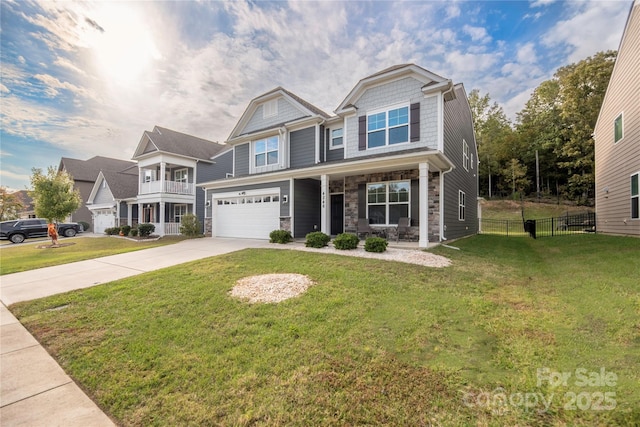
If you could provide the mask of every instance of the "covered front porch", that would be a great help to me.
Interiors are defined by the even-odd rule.
[[[145,223],[153,224],[155,227],[153,234],[160,236],[180,235],[180,228],[183,216],[189,214],[194,214],[194,207],[193,203],[180,203],[159,201],[161,202],[138,203],[138,212],[139,214],[137,218],[127,218],[130,225]]]

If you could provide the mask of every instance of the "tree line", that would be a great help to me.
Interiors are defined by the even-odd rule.
[[[552,197],[572,200],[579,204],[590,204],[594,193],[594,141],[592,136],[617,55],[614,50],[598,53],[579,62],[559,68],[551,79],[543,82],[535,89],[525,106],[517,115],[515,124],[507,118],[501,106],[492,101],[489,94],[482,95],[476,88],[469,93],[478,150],[480,195],[484,197]]]

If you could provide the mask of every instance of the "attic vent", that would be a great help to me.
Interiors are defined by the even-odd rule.
[[[278,100],[274,99],[263,104],[263,118],[266,118],[276,116],[278,113]]]

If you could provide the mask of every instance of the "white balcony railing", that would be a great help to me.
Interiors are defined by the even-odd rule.
[[[152,233],[161,236],[180,235],[180,229],[181,223],[152,223],[155,227],[155,231]]]
[[[195,188],[194,184],[190,183],[171,181],[153,181],[141,183],[141,189],[140,194],[145,194],[166,193],[170,194],[193,195],[195,194]]]

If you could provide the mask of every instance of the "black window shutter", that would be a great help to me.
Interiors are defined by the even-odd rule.
[[[328,127],[326,130],[326,137],[325,142],[327,147],[329,148],[330,146],[330,141],[331,143],[330,136],[330,130]]]
[[[358,217],[361,218],[366,218],[367,214],[366,215],[367,199],[366,184],[359,184],[358,187]]]
[[[359,119],[359,149],[360,151],[365,150],[366,150],[366,116],[360,116]]]
[[[420,103],[415,103],[410,105],[410,142],[416,142],[420,140]]]

